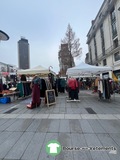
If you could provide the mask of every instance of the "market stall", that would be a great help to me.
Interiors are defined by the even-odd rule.
[[[108,71],[112,71],[112,67],[104,66],[94,66],[87,64],[83,62],[82,61],[79,65],[68,69],[66,75],[67,73],[68,77],[85,76],[87,77],[100,74],[110,72]],[[109,79],[113,77],[111,76],[110,78],[109,76],[107,77],[103,76],[99,78],[98,82],[99,86],[98,85],[99,98],[102,99],[102,98],[105,99],[110,99],[110,94],[112,94],[112,84],[113,86],[111,79]]]
[[[40,97],[41,101],[43,99],[44,101],[48,100],[47,96],[48,94],[46,93],[52,93],[50,92],[53,88],[55,90],[55,94],[57,94],[56,91],[56,86],[53,84],[55,84],[54,81],[54,77],[56,74],[56,73],[50,70],[50,66],[48,69],[40,65],[38,66],[37,66],[31,69],[22,70],[18,70],[17,74],[21,76],[22,75],[24,75],[28,77],[32,77],[32,83],[30,83],[34,85],[31,85],[35,87],[36,84],[35,83],[33,80],[36,76],[37,79],[39,76],[40,80],[40,84],[38,84],[38,87],[40,91]],[[35,98],[33,95],[34,95],[33,93],[37,93],[39,91],[33,91],[34,90],[32,86],[32,88],[32,104],[28,104],[27,107],[28,108],[33,109],[31,108],[35,108],[35,106],[39,106],[37,102],[36,105],[34,101],[34,104],[33,102]],[[47,91],[49,90],[49,92],[45,92]],[[22,83],[22,82],[23,81],[19,82]],[[26,83],[28,82],[27,80]],[[22,84],[17,84],[20,85]]]
[[[19,70],[17,72],[18,75],[23,75],[21,74],[32,76],[36,75],[43,76],[50,74],[48,73],[53,73],[51,74],[56,75],[55,72],[51,71],[48,67],[48,69],[40,65],[38,66],[37,66],[31,69]]]
[[[87,64],[83,62],[80,63],[80,64],[74,67],[68,69],[66,74],[70,77],[71,76],[79,76],[77,77],[82,76],[86,76],[86,77],[95,75],[108,72],[108,71],[112,71],[112,67],[102,66],[95,66]]]

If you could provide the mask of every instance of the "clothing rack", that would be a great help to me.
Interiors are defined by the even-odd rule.
[[[30,95],[31,95],[32,91],[30,87],[31,82],[29,81],[22,81],[18,83],[17,84],[17,90],[19,90],[20,94],[19,92],[19,97],[26,97]]]
[[[98,88],[99,96],[99,100],[111,100],[111,94],[115,94],[113,92],[113,88],[112,83],[113,81],[109,78],[105,79],[102,79],[98,80]]]

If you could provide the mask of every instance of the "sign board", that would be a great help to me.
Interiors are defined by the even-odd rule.
[[[106,75],[103,75],[104,80],[105,79],[109,78],[109,74],[104,74]]]
[[[46,90],[46,92],[47,104],[48,106],[56,103],[55,93],[54,89],[50,90]]]

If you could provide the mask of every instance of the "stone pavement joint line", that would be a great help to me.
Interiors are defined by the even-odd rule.
[[[3,119],[8,118],[25,119],[100,119],[109,120],[120,119],[120,114],[0,114],[0,118],[4,118]]]

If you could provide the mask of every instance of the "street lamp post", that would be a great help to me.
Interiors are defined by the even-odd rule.
[[[0,41],[5,41],[9,40],[9,36],[4,32],[0,30]],[[0,76],[1,82],[0,82],[2,85],[2,74],[0,69]]]

